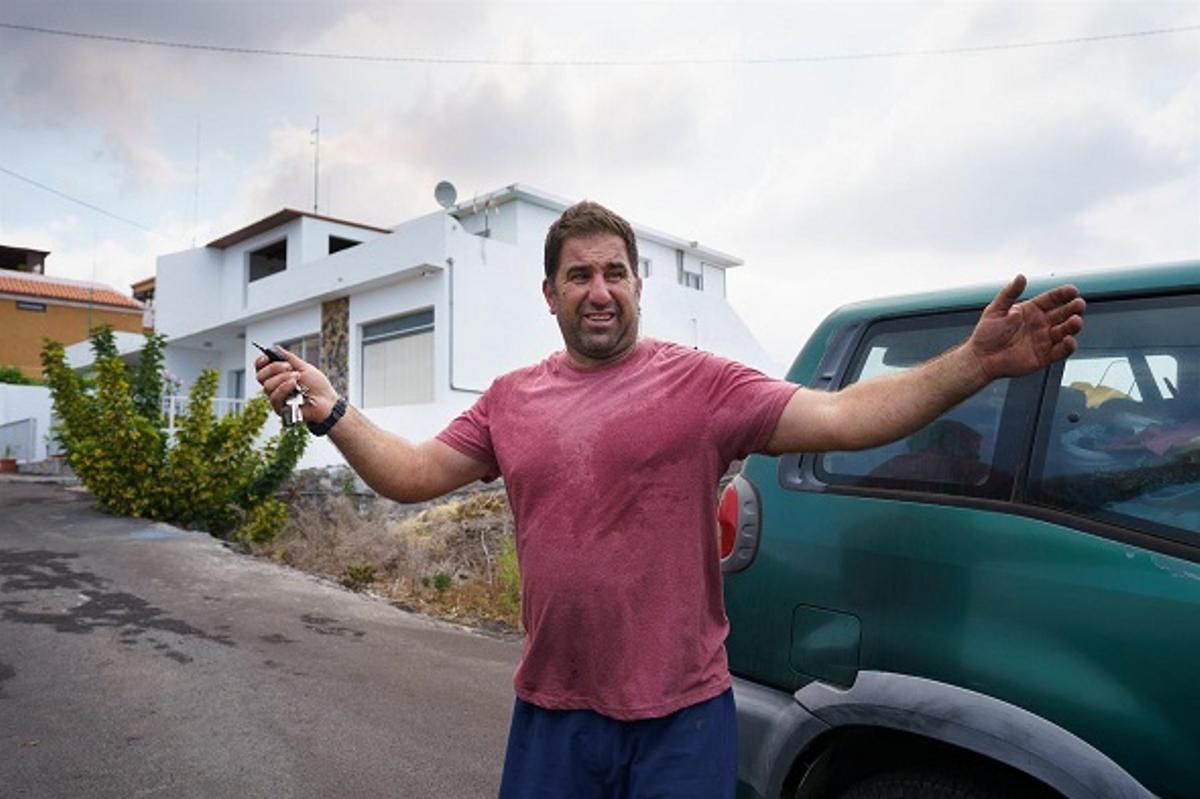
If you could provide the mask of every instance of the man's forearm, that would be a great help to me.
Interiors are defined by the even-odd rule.
[[[911,434],[977,391],[989,382],[978,361],[964,346],[960,346],[914,369],[901,373],[873,378],[847,387],[835,393],[799,389],[786,406],[768,446],[768,451],[775,454],[787,452],[815,452],[864,449],[882,445]]]
[[[978,360],[963,344],[913,369],[856,383],[831,396],[836,398],[836,420],[834,427],[842,432],[844,438],[835,449],[864,449],[882,445],[910,435],[987,385],[989,381]]]
[[[351,405],[343,418],[330,430],[329,437],[355,472],[377,493],[399,502],[416,502],[431,498],[423,492],[422,480],[427,471],[421,465],[423,457],[419,447],[406,439],[381,429]]]

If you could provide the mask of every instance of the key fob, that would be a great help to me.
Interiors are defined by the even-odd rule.
[[[285,357],[273,348],[269,349],[263,347],[252,341],[251,343],[265,355],[267,356],[270,362],[282,362],[287,361]]]

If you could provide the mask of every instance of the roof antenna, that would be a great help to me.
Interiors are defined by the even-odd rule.
[[[193,207],[193,225],[191,247],[196,248],[196,235],[198,223],[199,170],[200,140],[200,132],[201,126],[198,118],[196,124],[195,149],[194,184]]]
[[[314,214],[318,213],[319,183],[319,158],[320,136],[320,119],[318,114],[316,117],[316,126],[311,132],[313,136],[313,142],[315,150],[314,159],[314,189],[313,210]]]

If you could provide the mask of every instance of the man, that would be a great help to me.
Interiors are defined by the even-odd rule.
[[[432,440],[418,445],[379,429],[336,397],[325,375],[292,354],[281,364],[259,358],[257,377],[277,411],[300,384],[315,401],[303,408],[305,420],[328,433],[353,468],[380,494],[402,502],[424,501],[476,480],[503,476],[515,519],[526,637],[514,684],[517,693],[500,797],[733,797],[736,776],[735,717],[723,642],[727,633],[715,536],[714,488],[731,461],[749,454],[862,449],[909,435],[997,377],[1027,374],[1072,353],[1085,303],[1069,285],[1017,304],[1026,281],[1019,275],[991,302],[968,341],[917,369],[852,385],[841,392],[816,392],[771,379],[747,367],[677,345],[638,337],[640,281],[635,236],[626,221],[596,203],[584,202],[567,209],[546,235],[543,293],[566,347],[538,364],[499,377],[475,405]]]

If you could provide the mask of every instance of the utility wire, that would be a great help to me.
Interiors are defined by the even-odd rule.
[[[797,56],[682,58],[619,60],[524,59],[368,55],[331,52],[315,52],[229,46],[102,34],[0,22],[0,28],[65,37],[178,49],[252,55],[324,60],[412,64],[491,66],[578,66],[583,67],[741,65],[784,64],[877,60],[910,57],[938,56],[1048,47],[1147,37],[1200,30],[1200,24],[1099,35],[1010,43],[940,48]]]
[[[165,234],[160,233],[138,222],[119,215],[88,202],[58,190],[1,166],[0,172],[22,181],[59,197],[75,203],[99,213],[152,234],[166,237]]]

